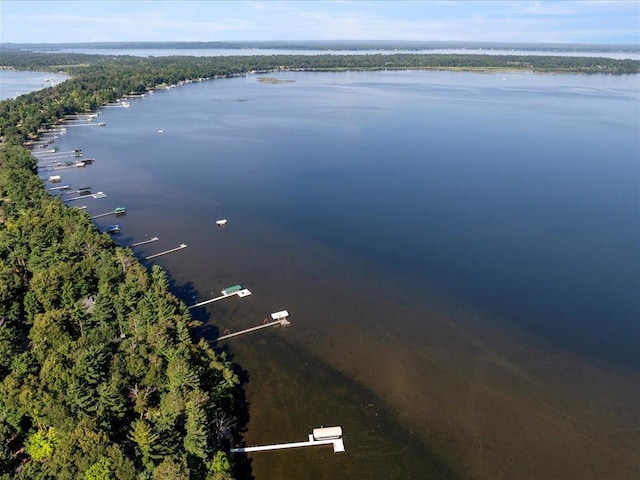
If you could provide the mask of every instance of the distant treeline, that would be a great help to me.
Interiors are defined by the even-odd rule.
[[[173,84],[189,79],[239,75],[252,71],[295,70],[316,71],[324,70],[449,69],[491,71],[505,69],[541,72],[560,72],[630,74],[640,73],[640,61],[590,57],[483,55],[406,54],[338,55],[292,55],[197,57],[189,56],[147,57],[40,53],[6,49],[0,51],[0,66],[26,70],[64,71],[74,77],[56,87],[34,92],[0,104],[0,138],[21,143],[36,132],[40,126],[54,123],[61,115],[90,111],[125,94],[140,92],[165,84]]]
[[[441,41],[389,40],[306,40],[292,41],[274,40],[272,41],[223,41],[201,42],[155,42],[151,41],[131,42],[109,42],[22,44],[0,44],[1,48],[10,48],[28,50],[41,50],[54,51],[58,49],[80,48],[101,49],[276,49],[299,50],[424,50],[447,49],[529,50],[534,51],[573,52],[640,52],[640,46],[632,44],[561,43],[499,42]]]

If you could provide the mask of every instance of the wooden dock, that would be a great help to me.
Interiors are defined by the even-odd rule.
[[[46,157],[38,158],[38,165],[42,165],[51,164],[58,162],[61,160],[69,158],[80,158],[84,155],[80,154],[66,154],[62,155],[53,157]]]
[[[71,155],[82,156],[82,151],[78,150],[70,150],[72,151],[54,152],[46,152],[48,151],[40,152],[31,152],[38,160],[43,159],[47,159],[64,155]]]
[[[308,435],[308,441],[259,446],[234,448],[229,449],[231,453],[246,453],[296,448],[326,445],[333,445],[334,453],[345,452],[345,449],[343,440],[341,427],[328,427],[322,428],[314,429],[313,433]],[[331,433],[337,433],[336,435],[332,435],[325,437],[315,432],[329,431]]]
[[[317,446],[324,445],[333,445],[334,453],[345,452],[344,443],[342,439],[330,440],[313,440],[311,435],[309,435],[310,440],[302,442],[297,442],[259,446],[234,448],[230,449],[230,453],[247,453],[264,451],[286,449]]]
[[[265,318],[265,323],[260,325],[239,331],[223,335],[217,338],[215,342],[257,331],[266,328],[279,325],[285,327],[291,325],[287,318],[290,314],[285,310],[283,311],[277,312],[270,314],[273,320],[268,322]]]
[[[155,242],[159,240],[159,238],[157,237],[152,237],[151,239],[143,241],[138,242],[131,245],[131,247],[134,247],[143,245]]]
[[[155,254],[145,257],[144,260],[148,260],[165,255],[171,253],[187,248],[187,244],[181,244],[181,245],[175,248]]]
[[[82,199],[92,198],[97,199],[101,198],[105,198],[107,195],[102,192],[98,192],[94,194],[84,195],[83,195],[66,199],[64,199],[65,202],[69,202]]]
[[[222,295],[205,301],[203,301],[187,307],[189,309],[197,308],[226,298],[229,298],[233,296],[244,297],[251,295],[251,292],[247,289],[242,289],[229,293],[225,293],[223,289]]]
[[[91,165],[95,160],[95,158],[86,158],[88,159],[83,159],[76,162],[68,162],[72,164],[68,164],[57,166],[42,165],[44,168],[38,171],[41,173],[60,170],[64,169],[75,168],[82,168],[88,165]],[[38,164],[38,169],[40,166]]]
[[[65,123],[65,127],[69,128],[70,127],[86,127],[97,126],[99,127],[104,126],[107,124],[105,122],[93,123],[89,121],[90,122],[84,123]]]
[[[125,215],[127,211],[123,212],[117,210],[113,210],[113,211],[108,212],[92,216],[89,218],[94,219],[99,218],[111,215]]]

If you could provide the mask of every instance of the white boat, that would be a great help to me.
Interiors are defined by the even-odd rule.
[[[165,132],[164,131],[163,129],[159,129],[158,132],[159,133],[161,134]]]
[[[226,225],[227,221],[227,219],[221,219],[216,221],[216,225],[219,227],[222,227]]]

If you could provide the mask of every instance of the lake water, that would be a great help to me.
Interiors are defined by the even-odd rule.
[[[21,95],[52,86],[66,80],[69,76],[47,72],[20,71],[4,69],[0,69],[0,101],[7,99],[14,98]]]
[[[193,313],[206,323],[200,332],[207,337],[260,324],[272,312],[288,309],[292,325],[228,340],[221,345],[244,370],[248,415],[244,437],[247,445],[301,441],[318,425],[343,425],[347,452],[338,455],[325,448],[255,454],[247,461],[257,479],[301,478],[386,479],[452,478],[456,474],[477,478],[633,478],[639,468],[638,387],[639,250],[640,76],[499,74],[489,75],[458,72],[373,72],[318,73],[277,73],[283,84],[260,83],[257,76],[201,82],[154,93],[133,101],[131,108],[103,108],[100,120],[107,126],[75,126],[57,140],[61,151],[80,148],[97,162],[86,168],[59,171],[64,183],[106,192],[108,197],[72,203],[96,215],[124,205],[129,213],[117,220],[123,231],[115,240],[126,245],[158,235],[159,242],[135,249],[140,257],[186,243],[189,248],[155,260],[170,272],[176,293],[188,303],[213,297],[223,288],[240,282],[254,293],[249,298],[230,298]],[[95,220],[102,229],[116,220],[108,217]],[[214,227],[218,218],[228,218],[226,228]]]

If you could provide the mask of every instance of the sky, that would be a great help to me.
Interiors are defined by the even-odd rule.
[[[597,0],[527,1],[513,0],[471,1],[386,1],[346,0],[324,1],[307,0],[235,1],[210,0],[190,1],[150,0],[146,1],[90,0],[79,1],[63,0],[28,1],[0,0],[0,43],[55,43],[153,41],[258,41],[281,40],[388,40],[604,43],[640,44],[640,0],[604,1]]]

